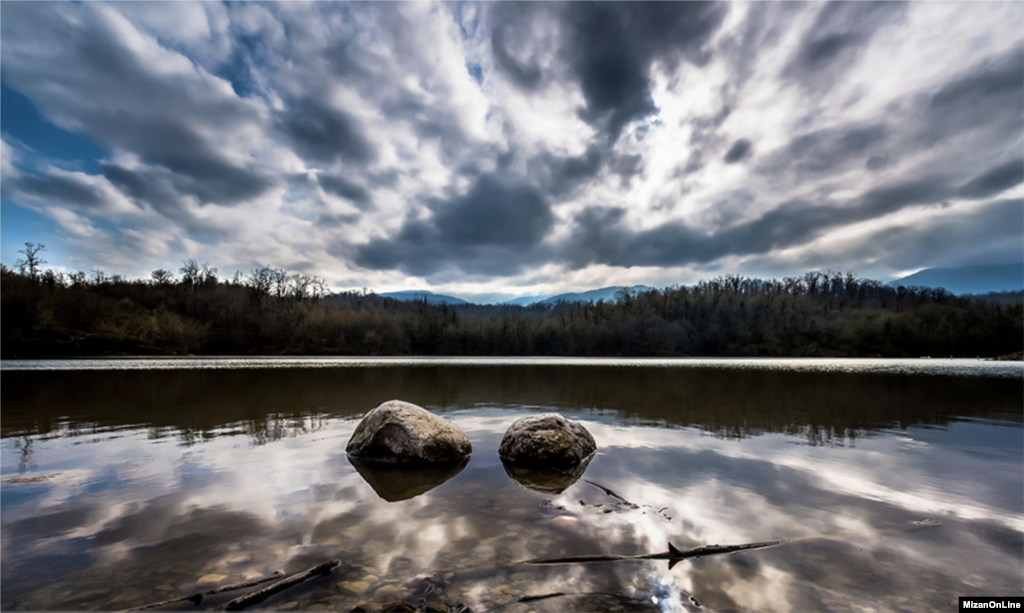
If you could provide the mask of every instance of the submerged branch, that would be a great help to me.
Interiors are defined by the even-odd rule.
[[[220,593],[241,589],[283,577],[284,573],[281,571],[274,571],[273,573],[253,579],[242,582],[195,593],[190,595],[162,601],[145,605],[140,607],[129,609],[126,611],[144,611],[153,609],[172,604],[189,601],[196,605],[201,603],[204,597]]]
[[[584,563],[607,562],[629,560],[642,560],[659,559],[668,560],[670,569],[681,560],[698,557],[723,554],[746,550],[770,547],[789,542],[784,540],[780,540],[727,546],[715,545],[705,546],[686,551],[681,551],[669,542],[669,551],[649,554],[631,555],[601,554],[527,560],[523,563],[536,565],[547,564]]]
[[[602,554],[584,555],[526,560],[521,563],[536,565],[608,562],[631,560],[668,560],[670,570],[678,562],[686,559],[732,553],[747,550],[766,548],[791,543],[811,540],[853,538],[859,534],[843,534],[802,537],[798,538],[733,545],[708,545],[685,551],[680,550],[670,543],[668,551],[649,554],[630,555]],[[903,532],[942,525],[941,522],[929,519],[924,519],[912,522],[908,525],[879,532]]]
[[[301,573],[295,574],[262,589],[254,591],[230,601],[225,605],[224,609],[230,611],[239,611],[263,601],[271,596],[315,577],[327,574],[340,565],[340,560],[334,559],[315,566]]]

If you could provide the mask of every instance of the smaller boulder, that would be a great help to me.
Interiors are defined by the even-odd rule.
[[[467,436],[453,423],[411,403],[398,400],[390,400],[379,405],[369,412],[358,425],[347,445],[346,450],[349,455],[360,460],[409,465],[419,465],[458,461],[467,457],[473,452]]]
[[[580,424],[557,414],[543,414],[519,418],[507,429],[499,448],[499,455],[504,462],[526,467],[564,470],[574,468],[589,458],[596,450],[596,443],[590,433]]]

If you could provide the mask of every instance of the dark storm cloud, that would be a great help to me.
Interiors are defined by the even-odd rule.
[[[934,109],[941,109],[945,107],[969,105],[983,103],[990,98],[1016,94],[1021,91],[1024,80],[1024,47],[1014,46],[1009,52],[993,61],[987,60],[964,75],[944,85],[931,99],[930,106]]]
[[[328,174],[319,174],[317,179],[321,187],[326,191],[339,197],[347,199],[363,211],[372,208],[372,199],[368,191],[362,187],[339,176]]]
[[[509,29],[507,25],[502,24],[495,27],[492,33],[491,42],[492,53],[496,63],[512,80],[519,87],[526,90],[534,90],[541,81],[541,72],[539,66],[534,62],[521,62],[509,53],[506,39]]]
[[[548,204],[536,189],[526,184],[508,183],[493,175],[481,175],[465,195],[448,202],[439,203],[435,208],[434,224],[445,241],[461,246],[475,246],[490,245],[514,247],[528,247],[540,241],[550,230],[555,219]]]
[[[776,175],[791,173],[796,180],[804,176],[819,176],[837,172],[863,164],[866,158],[884,145],[890,130],[883,124],[845,126],[837,128],[817,130],[798,136],[778,150],[766,153],[763,157],[764,161],[756,167],[761,174]]]
[[[1020,123],[1024,113],[1024,46],[1017,44],[1002,55],[988,58],[948,82],[932,95],[922,110],[923,123],[919,129],[918,142],[930,146],[961,133],[983,126],[990,126],[1000,131],[1011,130],[1016,134],[1020,134]]]
[[[591,145],[584,154],[577,156],[558,156],[545,151],[528,162],[530,174],[543,188],[548,193],[556,197],[570,193],[573,189],[581,185],[598,174],[605,156],[601,148]]]
[[[176,184],[181,182],[181,177],[159,167],[131,169],[109,162],[102,162],[101,167],[104,177],[120,191],[140,206],[148,205],[165,218],[175,222],[194,237],[225,237],[228,233],[214,225],[209,220],[196,218],[181,201],[183,195]]]
[[[888,262],[896,269],[904,269],[970,263],[980,264],[1020,261],[1024,248],[1024,234],[1019,229],[1024,226],[1024,199],[1007,199],[994,201],[961,213],[934,219],[928,218],[914,224],[893,226],[849,243],[826,247],[826,252],[810,251],[799,263],[806,267],[821,267],[823,261],[842,262],[881,260]],[[960,247],[951,251],[953,245]]]
[[[86,209],[99,209],[104,207],[107,197],[93,186],[71,178],[57,175],[48,175],[44,176],[21,176],[9,181],[16,192],[20,192],[47,201],[52,201]]]
[[[782,72],[782,77],[795,81],[804,87],[819,92],[826,90],[834,83],[841,79],[843,73],[854,65],[859,55],[876,32],[883,27],[902,19],[907,7],[906,3],[896,2],[846,2],[840,1],[823,4],[812,26],[796,52]]]
[[[73,112],[81,117],[86,130],[99,141],[138,152],[144,160],[163,166],[182,176],[179,188],[195,195],[205,203],[231,204],[254,198],[274,184],[268,177],[227,160],[205,134],[201,136],[195,119],[199,117],[223,127],[238,126],[252,115],[250,111],[227,100],[204,100],[194,83],[181,77],[155,74],[146,60],[122,44],[120,38],[97,23],[92,30],[76,30],[71,40],[72,53],[82,65],[84,80],[71,85],[87,98],[92,91],[106,90],[101,99],[115,93],[137,103],[127,108],[96,103],[75,105]]]
[[[562,55],[579,82],[587,103],[580,117],[605,131],[609,144],[617,140],[623,127],[656,111],[651,95],[649,73],[653,64],[659,60],[673,65],[682,58],[698,64],[707,61],[705,45],[721,24],[729,7],[720,3],[684,2],[623,3],[607,2],[595,3],[573,2],[562,6]]]
[[[554,217],[549,205],[537,189],[527,184],[507,181],[486,173],[480,176],[465,194],[446,201],[436,201],[430,204],[434,214],[430,220],[408,219],[395,237],[388,239],[375,239],[358,249],[356,261],[359,265],[373,269],[398,269],[412,274],[429,275],[447,267],[454,267],[466,272],[485,272],[489,274],[512,274],[521,270],[531,259],[529,254],[553,228]]]
[[[750,141],[746,139],[738,139],[730,148],[723,159],[725,163],[730,164],[738,162],[747,158],[752,154],[752,145]]]
[[[868,170],[877,171],[886,167],[889,163],[889,154],[872,155],[865,161],[865,166]]]
[[[135,152],[145,161],[163,166],[181,176],[177,188],[210,203],[232,204],[261,195],[275,183],[269,176],[232,160],[222,152],[211,133],[239,128],[257,119],[252,108],[211,90],[195,73],[176,71],[165,74],[153,69],[153,61],[145,52],[125,45],[121,33],[99,12],[87,6],[65,5],[55,9],[37,5],[3,5],[3,38],[18,41],[5,48],[4,76],[17,89],[31,96],[50,118],[62,118],[109,148]],[[37,59],[44,55],[34,47],[43,44],[52,62]],[[82,21],[80,28],[69,25],[72,18]]]
[[[989,170],[968,182],[959,189],[959,194],[965,198],[980,199],[995,195],[1024,182],[1024,158],[1014,158]]]
[[[330,107],[310,97],[293,104],[276,118],[280,129],[286,134],[297,151],[304,157],[321,162],[330,163],[341,160],[349,162],[364,163],[371,161],[375,156],[374,146],[364,135],[357,121],[342,110]]]
[[[710,232],[701,231],[679,222],[668,222],[652,229],[636,231],[622,225],[626,210],[621,208],[587,208],[574,218],[575,231],[563,252],[564,259],[576,268],[596,263],[618,266],[673,266],[710,262],[725,256],[761,254],[806,243],[835,228],[884,216],[911,206],[938,204],[956,193],[940,177],[929,177],[894,183],[867,192],[853,203],[842,206],[831,203],[819,204],[797,199],[785,202],[757,218]]]
[[[162,177],[156,176],[151,172],[142,172],[126,168],[113,163],[106,162],[100,164],[104,176],[123,193],[137,201],[151,204],[159,211],[164,212],[179,208],[179,200],[180,196],[166,176]]]

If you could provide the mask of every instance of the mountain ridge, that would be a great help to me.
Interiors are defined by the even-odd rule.
[[[426,299],[428,303],[435,304],[445,303],[454,305],[463,304],[506,304],[524,306],[541,303],[548,304],[554,304],[560,301],[570,302],[581,301],[595,302],[601,300],[609,301],[614,299],[616,293],[622,289],[629,289],[639,292],[647,291],[655,288],[643,285],[633,286],[612,286],[581,292],[571,292],[554,295],[546,295],[524,296],[499,301],[483,302],[477,302],[445,294],[439,294],[426,290],[410,290],[380,293],[379,296],[401,300],[417,300]]]
[[[954,294],[985,294],[991,292],[1016,291],[1024,288],[1024,263],[1014,263],[970,266],[951,268],[928,268],[889,282],[889,286],[916,286],[937,288],[941,287]]]

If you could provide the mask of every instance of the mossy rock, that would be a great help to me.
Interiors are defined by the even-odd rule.
[[[540,414],[521,418],[513,423],[506,431],[499,448],[499,455],[503,461],[520,467],[556,469],[563,470],[576,467],[589,458],[596,450],[596,442],[590,433],[580,423],[569,420],[558,414]]]

